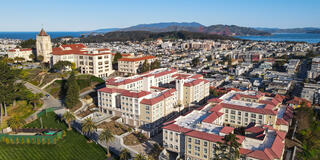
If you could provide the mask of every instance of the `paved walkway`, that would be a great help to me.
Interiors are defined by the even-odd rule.
[[[56,99],[47,92],[36,86],[28,82],[25,82],[24,85],[30,90],[34,93],[42,93],[44,95],[49,95],[49,97],[44,96],[42,99],[43,100],[43,104],[41,108],[37,111],[25,119],[26,122],[29,122],[33,120],[39,112],[40,112],[44,109],[55,107],[61,107],[63,105],[61,101]]]
[[[41,87],[41,89],[44,89],[53,83],[57,80],[62,80],[62,78],[56,78],[54,79],[48,83]]]

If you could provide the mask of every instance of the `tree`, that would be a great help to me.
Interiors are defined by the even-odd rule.
[[[142,73],[146,72],[150,70],[150,66],[147,60],[145,60],[141,67],[140,73]]]
[[[113,141],[114,137],[110,131],[106,129],[99,135],[99,140],[102,141],[103,141],[107,144],[109,143],[107,142]],[[107,154],[108,158],[110,154],[109,152],[109,148],[108,150],[109,147],[107,147]]]
[[[91,119],[93,118],[87,118],[87,120],[86,118],[82,124],[82,132],[86,134],[88,137],[88,142],[92,142],[90,138],[93,132],[96,131],[97,127],[96,123]]]
[[[131,154],[130,153],[127,149],[123,149],[120,153],[120,160],[128,160],[132,158]]]
[[[73,64],[69,61],[59,61],[53,65],[53,69],[61,71],[63,71],[67,69],[67,67],[71,67],[69,68],[73,67]]]
[[[226,136],[222,139],[223,141],[223,143],[219,142],[218,143],[215,153],[215,159],[220,160],[224,159],[235,160],[239,158],[240,154],[239,149],[241,145],[238,141],[240,139],[238,138],[237,138],[235,134],[230,133],[229,135],[224,135]]]
[[[16,96],[17,89],[19,89],[20,83],[15,82],[17,81],[17,80],[20,76],[20,70],[13,70],[9,67],[7,63],[1,60],[0,61],[0,105],[0,123],[2,123],[2,119],[3,113],[2,109],[4,109],[4,116],[7,116],[7,105],[13,102]]]
[[[30,101],[33,105],[33,109],[35,109],[37,104],[40,100],[41,96],[42,98],[42,93],[32,94],[31,92],[31,98],[30,96],[29,103]]]
[[[35,55],[34,54],[30,54],[29,57],[31,60],[32,58],[32,62],[35,58]]]
[[[17,118],[19,117],[12,117],[14,118],[10,118],[7,122],[8,126],[12,128],[12,129],[16,131],[18,128],[22,127],[25,123],[26,122],[22,119]]]
[[[38,55],[40,56],[37,56],[37,60],[40,62],[41,62],[45,59],[44,58],[42,55]]]
[[[65,103],[67,108],[71,108],[75,106],[75,105],[79,103],[79,95],[80,89],[78,84],[76,80],[76,78],[74,72],[71,72],[71,74],[66,83],[66,90],[67,90],[65,99]]]
[[[160,68],[160,64],[161,65],[159,61],[156,59],[155,61],[151,63],[151,70],[155,69]]]
[[[118,63],[118,59],[122,58],[122,57],[121,53],[117,52],[119,53],[116,53],[113,59],[113,62],[111,63],[115,64]]]
[[[71,122],[76,119],[75,118],[75,116],[70,112],[68,111],[64,113],[62,117],[62,119],[66,122],[68,126],[68,130],[72,130],[71,126]]]
[[[21,48],[35,48],[36,40],[32,39],[27,39],[29,40],[22,41],[20,44]]]
[[[134,160],[147,160],[147,159],[144,155],[140,153],[141,154],[137,154],[135,158],[134,156]]]

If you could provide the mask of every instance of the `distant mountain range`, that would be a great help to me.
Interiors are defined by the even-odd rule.
[[[320,33],[320,28],[309,27],[301,28],[290,28],[286,29],[274,28],[262,28],[259,27],[255,28],[256,30],[272,33]]]
[[[195,32],[207,34],[213,34],[229,36],[239,36],[256,35],[263,36],[270,35],[276,33],[313,33],[320,34],[320,28],[304,27],[306,28],[291,28],[287,29],[273,28],[265,28],[259,27],[255,28],[247,27],[242,27],[234,25],[224,25],[220,24],[216,25],[206,26],[196,22],[184,22],[180,23],[176,22],[162,22],[164,23],[141,24],[125,28],[113,28],[101,29],[93,31],[87,34],[93,35],[111,32],[120,31],[145,31],[158,33],[163,32],[176,32],[180,31]]]
[[[133,26],[126,28],[120,28],[102,29],[96,30],[91,32],[91,34],[102,33],[104,33],[116,31],[139,31],[160,32],[172,32],[181,31],[194,32],[198,32],[208,34],[214,34],[231,36],[256,35],[270,35],[270,33],[263,31],[257,30],[253,28],[236,26],[237,25],[217,25],[205,26],[199,23],[195,22],[187,23],[189,22],[184,22],[180,23],[176,22],[166,22],[164,23],[140,24],[135,26]]]
[[[164,32],[139,31],[112,31],[114,32],[103,33],[105,34],[88,35],[80,39],[80,42],[85,43],[99,43],[103,42],[120,41],[138,41],[151,40],[155,40],[159,38],[166,39],[181,39],[185,40],[190,39],[208,39],[215,40],[219,39],[222,40],[237,40],[237,38],[232,37],[228,36],[224,36],[215,34],[209,34],[197,32],[180,31]]]

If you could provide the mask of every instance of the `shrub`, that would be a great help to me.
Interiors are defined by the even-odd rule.
[[[9,138],[5,138],[5,143],[7,144],[11,143],[10,142]]]
[[[34,143],[35,145],[35,139],[33,138],[31,140],[33,145]]]
[[[39,146],[40,142],[40,139],[38,138],[36,138],[36,142]]]
[[[12,137],[10,140],[10,144],[14,144],[14,141]]]
[[[20,144],[24,144],[24,138],[21,138]]]
[[[47,138],[47,144],[50,144],[50,140],[51,139]]]
[[[15,144],[19,144],[19,139],[20,138],[16,137]]]
[[[26,144],[30,144],[30,139],[28,138],[26,138]]]
[[[5,143],[5,137],[3,136],[2,138],[2,142]]]
[[[57,143],[57,139],[55,138],[53,138],[53,144],[56,144]]]
[[[45,142],[45,138],[42,138],[41,140],[42,144],[43,144],[47,143]]]

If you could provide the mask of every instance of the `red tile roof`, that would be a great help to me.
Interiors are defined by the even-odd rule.
[[[121,89],[114,88],[110,88],[106,87],[98,90],[99,92],[112,93],[119,93],[123,96],[136,98],[140,98],[152,93],[145,91],[140,91],[138,92]]]
[[[183,132],[184,133],[192,131],[191,129],[184,128],[179,126],[175,124],[169,124],[169,125],[162,127],[164,129],[173,131],[178,132]]]
[[[67,45],[62,45],[56,48],[52,48],[52,54],[57,55],[75,54],[83,54],[86,52],[82,51],[80,51],[84,48],[85,48],[87,47],[83,44],[69,44]],[[94,55],[93,53],[92,55]]]
[[[226,108],[238,110],[249,112],[257,113],[262,114],[272,115],[276,115],[276,111],[271,110],[269,109],[259,108],[255,108],[243,106],[231,104],[224,103],[220,103],[220,106],[221,104],[223,108]]]
[[[277,118],[276,125],[284,125],[289,126],[289,123],[283,119],[281,118]]]
[[[152,105],[156,104],[161,101],[171,96],[173,96],[173,94],[171,94],[177,90],[175,89],[172,89],[168,90],[164,92],[160,95],[156,97],[148,99],[145,99],[141,100],[140,104],[141,102],[141,104]]]
[[[208,111],[214,112],[218,112],[222,109],[222,105],[220,104],[218,104],[214,106]]]
[[[48,36],[46,32],[45,32],[43,28],[42,28],[39,34],[37,35],[42,36]]]
[[[266,153],[260,150],[257,150],[253,151],[247,154],[247,157],[256,158],[256,159],[265,160],[272,160]]]
[[[234,131],[234,129],[235,128],[226,126],[224,127],[220,130],[221,133],[228,134]]]
[[[202,79],[197,79],[195,80],[194,80],[190,82],[184,83],[184,86],[190,87],[193,86],[200,84],[202,82],[205,84],[209,82],[209,81]]]
[[[191,131],[186,133],[185,135],[188,136],[201,139],[213,142],[223,142],[223,137],[218,135],[208,133],[204,132],[196,131],[197,130],[193,130]]]
[[[25,51],[32,51],[32,49],[30,48],[23,48],[21,49],[13,49],[9,50],[9,52],[13,52],[22,51],[20,52]]]
[[[252,127],[245,129],[245,132],[258,133],[262,132],[266,129],[264,129],[260,127],[252,126],[254,127]]]
[[[223,101],[222,99],[217,98],[213,98],[211,99],[210,99],[206,102],[208,102],[211,103],[209,102],[214,103],[219,103]]]
[[[280,159],[279,158],[281,157],[284,147],[284,143],[281,141],[284,141],[280,138],[281,137],[277,135],[273,143],[271,148],[274,153],[276,154],[276,158]]]
[[[212,123],[217,119],[223,115],[223,113],[219,112],[214,112],[212,113],[203,120],[202,122],[208,123]]]
[[[107,79],[106,81],[106,85],[110,85],[115,86],[123,85],[131,83],[136,82],[143,79],[142,77],[138,77],[136,78],[132,78],[134,79],[128,78],[121,81],[117,81],[117,79],[113,78]]]

